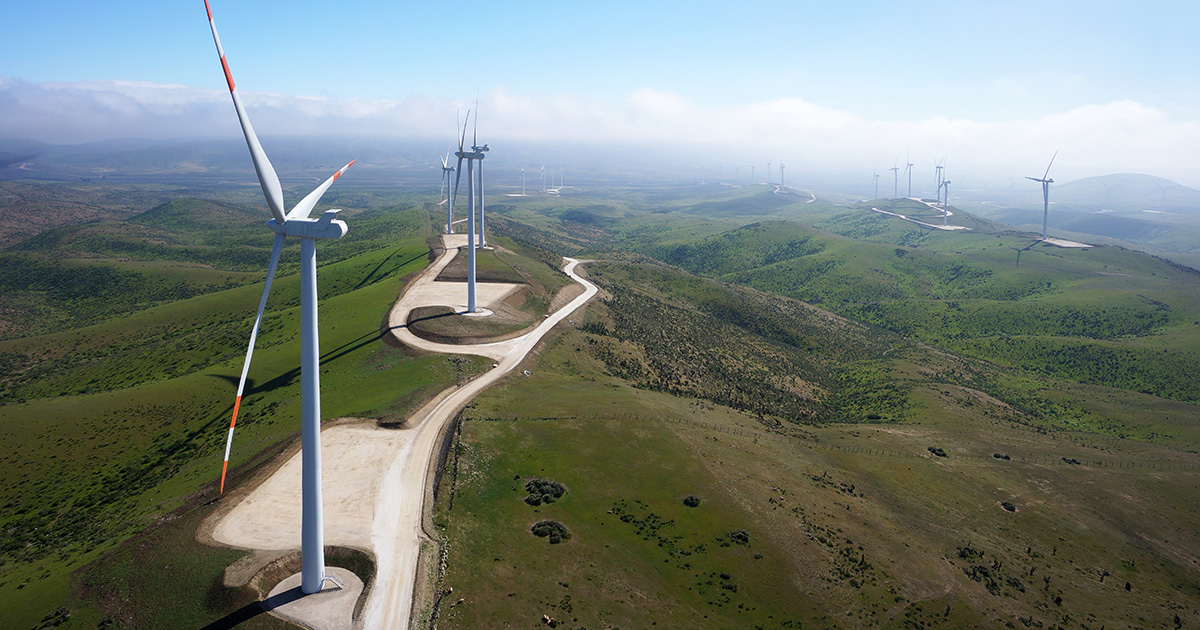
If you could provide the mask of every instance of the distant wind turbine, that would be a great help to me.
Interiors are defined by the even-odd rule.
[[[780,185],[785,187],[784,177],[784,173],[785,165],[781,160],[779,165],[780,171]]]
[[[447,165],[450,154],[449,148],[447,154],[441,158],[443,177],[444,199],[440,200],[439,204],[444,203],[447,205],[447,216],[446,233],[449,234],[453,233],[453,201],[451,193],[452,191],[450,174],[455,171],[455,167]]]
[[[875,188],[875,192],[874,199],[879,199],[878,192],[878,183],[879,175],[875,169],[873,169],[873,180]]]
[[[770,184],[771,166],[772,163],[769,160],[767,163],[767,184]]]
[[[898,171],[900,170],[898,166],[898,158],[895,166],[891,169],[887,169],[892,171],[894,175],[894,190],[893,199],[896,199],[898,196]]]
[[[472,158],[479,161],[478,170],[479,202],[480,200],[479,213],[479,231],[478,235],[477,248],[486,248],[485,217],[485,203],[483,179],[483,162],[484,154],[490,150],[486,143],[480,147],[477,142],[477,137],[479,113],[478,100],[476,102],[476,111],[473,138],[472,152],[478,155],[478,158]]]
[[[463,160],[467,160],[468,184],[468,237],[467,241],[468,263],[467,275],[468,279],[468,300],[467,313],[477,313],[476,294],[476,259],[475,184],[474,161],[483,159],[483,153],[475,150],[467,151],[465,145],[465,137],[466,129],[464,124],[460,138],[459,150],[455,153],[459,160],[459,168],[455,178],[455,191],[461,178],[462,171],[461,164]],[[470,110],[467,115],[468,122],[470,117]]]
[[[942,176],[944,158],[940,161],[935,159],[935,183],[937,192],[936,193],[936,203],[941,203],[941,191],[943,179]]]
[[[912,167],[915,165],[907,160],[911,158],[909,158],[906,154],[906,166],[905,170],[908,176],[908,191],[907,195],[910,199],[912,195],[911,189]]]
[[[943,226],[947,225],[948,214],[948,210],[949,188],[951,181],[947,179],[943,181],[942,185],[945,189],[945,201],[943,204]]]
[[[1042,237],[1043,241],[1047,239],[1048,207],[1049,185],[1054,181],[1048,177],[1049,171],[1056,156],[1058,151],[1056,150],[1042,178],[1026,177],[1026,179],[1042,183],[1044,202],[1044,211]]]

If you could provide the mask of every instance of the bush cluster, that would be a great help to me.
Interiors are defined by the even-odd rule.
[[[537,506],[544,503],[549,504],[562,497],[565,493],[566,489],[564,485],[556,481],[535,478],[527,482],[525,489],[529,493],[525,500],[526,503],[532,506]]]
[[[571,535],[564,525],[554,520],[543,520],[532,526],[531,531],[535,536],[542,537],[548,537],[550,544],[558,544],[570,539]]]

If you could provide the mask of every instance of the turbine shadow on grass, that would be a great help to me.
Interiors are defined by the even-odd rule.
[[[1031,242],[1030,244],[1023,248],[1011,248],[1017,251],[1016,263],[1016,267],[1019,268],[1021,253],[1029,250],[1042,241],[1038,239]]]
[[[384,341],[385,336],[391,333],[381,330],[365,334],[320,357],[320,365],[325,366],[346,355],[377,341]],[[293,384],[299,380],[302,369],[298,366],[259,385],[254,384],[253,380],[248,378],[244,397],[265,393]],[[231,403],[214,417],[215,426],[222,427],[234,409]],[[189,439],[210,435],[213,430],[212,426],[205,426],[189,435]],[[235,387],[240,377],[214,373],[213,377],[230,382]],[[239,476],[240,467],[231,470],[228,478],[232,485]],[[233,627],[231,626],[213,626],[217,627]]]
[[[252,602],[225,616],[203,627],[202,630],[225,630],[237,627],[241,624],[257,616],[302,598],[304,595],[299,586],[280,593],[263,600]]]
[[[398,248],[382,261],[362,279],[354,289],[355,290],[360,289],[372,283],[375,275],[393,258],[401,251]],[[413,257],[399,264],[396,268],[399,269],[415,261],[428,256],[428,252],[424,252]]]

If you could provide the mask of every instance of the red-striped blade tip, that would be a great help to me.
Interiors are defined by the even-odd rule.
[[[232,76],[226,60],[222,55],[221,60],[222,65],[230,92],[233,92],[235,88],[234,79],[233,81]]]
[[[212,17],[211,10],[209,4],[207,0],[204,1],[206,9],[206,10],[208,17],[209,20],[212,21]]]
[[[219,494],[223,494],[223,489],[225,482],[228,461],[226,460],[223,464],[221,479],[220,483]]]
[[[335,173],[333,177],[333,181],[335,181],[351,166],[357,161],[352,159],[352,161]]]

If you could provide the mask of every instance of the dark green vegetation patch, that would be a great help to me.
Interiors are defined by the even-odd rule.
[[[535,478],[527,482],[524,489],[529,493],[525,499],[525,502],[533,506],[552,503],[561,498],[566,493],[566,488],[560,483],[556,481]]]
[[[571,539],[571,535],[565,526],[558,522],[553,520],[543,520],[534,524],[531,528],[531,532],[537,537],[548,538],[550,545],[559,544]]]

